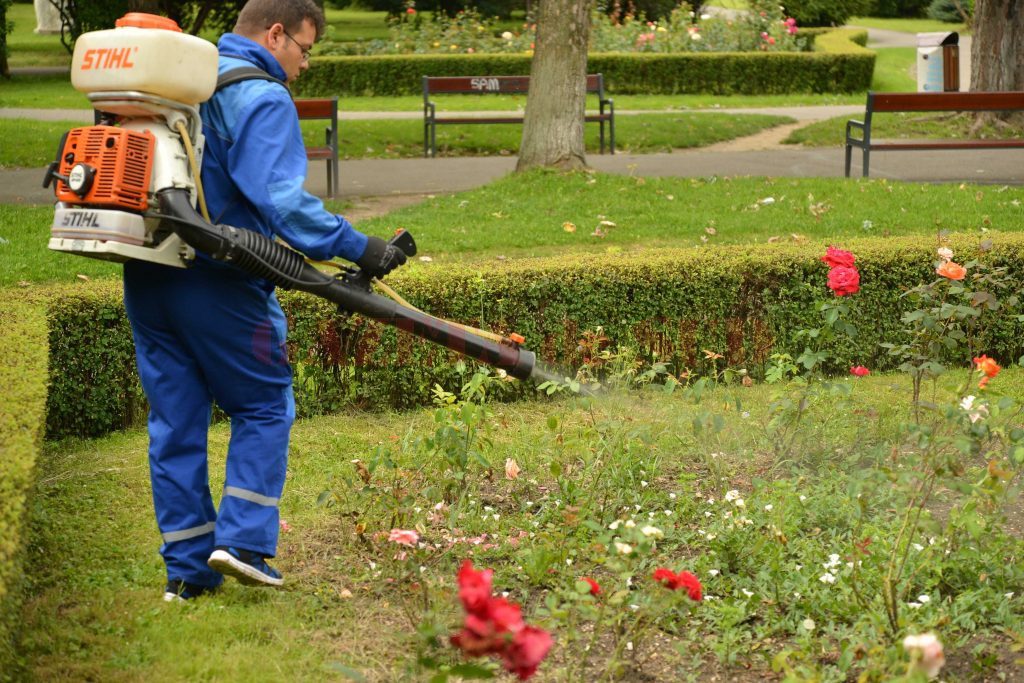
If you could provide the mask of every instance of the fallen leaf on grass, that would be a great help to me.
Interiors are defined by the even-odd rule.
[[[567,221],[562,224],[562,227],[565,232],[572,233],[576,232],[577,228],[575,224],[571,222]]]

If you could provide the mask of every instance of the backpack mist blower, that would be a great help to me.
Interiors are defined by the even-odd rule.
[[[132,13],[116,21],[117,28],[83,34],[76,43],[71,70],[73,87],[87,95],[97,112],[97,125],[72,129],[62,136],[55,161],[47,169],[43,187],[55,183],[56,205],[49,249],[118,262],[136,259],[176,267],[189,267],[197,250],[283,288],[307,291],[337,304],[340,309],[386,323],[525,380],[532,376],[536,363],[535,354],[519,346],[521,338],[512,339],[436,318],[413,308],[379,282],[397,301],[374,294],[369,276],[355,267],[340,266],[337,277],[319,271],[301,255],[252,230],[211,223],[196,210],[197,203],[205,211],[200,172],[204,142],[198,104],[213,95],[217,84],[218,50],[207,41],[182,33],[174,21],[160,16]],[[401,231],[390,242],[412,257],[417,249],[410,233]]]

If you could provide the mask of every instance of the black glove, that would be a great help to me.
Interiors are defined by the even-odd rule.
[[[356,262],[359,267],[371,277],[381,278],[407,261],[407,256],[402,250],[374,236],[369,236],[365,252]]]

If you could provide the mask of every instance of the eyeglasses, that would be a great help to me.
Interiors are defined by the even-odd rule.
[[[294,43],[300,49],[301,53],[302,61],[308,62],[310,58],[313,46],[305,47],[300,43],[286,30],[282,28],[284,35]]]

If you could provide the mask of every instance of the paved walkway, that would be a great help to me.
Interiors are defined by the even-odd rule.
[[[597,171],[616,174],[656,177],[756,176],[793,177],[843,177],[843,150],[839,148],[787,148],[780,149],[728,152],[701,149],[657,154],[588,155],[587,162]],[[514,171],[516,157],[460,157],[456,158],[382,160],[378,159],[342,161],[340,165],[340,194],[343,199],[400,195],[422,195],[461,191],[479,187]],[[968,182],[1024,185],[1024,153],[1018,150],[958,150],[949,152],[876,153],[871,156],[872,177],[896,180],[934,182]],[[48,204],[53,202],[52,191],[40,187],[44,169],[0,170],[0,203]],[[326,189],[325,164],[312,162],[307,186],[310,191],[321,195]]]

